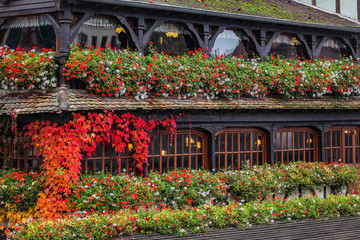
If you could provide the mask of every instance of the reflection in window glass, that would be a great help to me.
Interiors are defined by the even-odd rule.
[[[275,132],[275,163],[287,163],[297,161],[304,161],[309,162],[318,161],[317,154],[317,136],[315,132],[310,129],[289,129],[279,130]]]
[[[270,54],[276,56],[280,56],[284,58],[301,57],[305,57],[305,52],[298,38],[292,35],[281,34],[274,40],[271,46]]]
[[[178,24],[168,23],[164,23],[155,29],[151,36],[150,40],[152,43],[151,47],[155,48],[155,50],[162,52],[163,50],[166,54],[173,55],[180,55],[185,54],[195,49],[195,43],[191,35],[182,25]],[[145,55],[149,53],[149,44],[145,51]]]
[[[349,52],[346,47],[340,40],[332,38],[329,38],[325,43],[322,48],[320,53],[320,57],[324,58],[335,59],[339,59],[345,56],[349,56],[350,55]],[[318,39],[318,43],[320,43],[321,39]]]
[[[225,30],[220,34],[219,34],[215,41],[214,45],[210,53],[210,55],[214,57],[221,56],[227,57],[228,56],[234,56],[246,58],[251,58],[253,57],[250,45],[248,38],[243,35],[240,31],[234,30]]]
[[[127,47],[128,43],[125,29],[120,25],[113,19],[109,17],[103,16],[105,17],[96,16],[98,17],[94,17],[83,23],[79,30],[76,39],[75,37],[75,42],[78,43],[80,48],[85,48],[91,46],[102,48],[109,47],[114,48],[114,47],[122,49]]]
[[[177,130],[176,136],[172,137],[167,131],[161,131],[155,134],[150,138],[149,155],[148,161],[150,166],[150,170],[162,172],[172,170],[176,168],[181,169],[189,168],[196,169],[207,169],[207,153],[205,148],[207,139],[206,139],[205,135],[198,131],[192,130]]]
[[[247,165],[253,166],[254,165],[261,165],[265,163],[265,134],[257,129],[225,129],[216,134],[215,141],[215,170],[225,169],[229,169],[233,170],[238,169]]]
[[[44,48],[49,49],[55,50],[56,44],[56,36],[52,27],[50,23],[46,19],[39,16],[32,16],[28,17],[23,17],[13,18],[6,21],[3,25],[0,30],[0,34],[1,46],[5,45],[11,48],[19,48],[23,49],[27,51],[33,48],[40,49]]]

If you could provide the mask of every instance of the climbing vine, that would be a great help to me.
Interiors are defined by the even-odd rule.
[[[42,155],[42,178],[44,182],[44,188],[38,199],[37,207],[41,210],[41,216],[47,218],[58,218],[64,213],[68,211],[66,203],[71,193],[71,186],[76,183],[79,177],[81,166],[80,160],[83,158],[83,153],[89,155],[93,154],[96,148],[96,144],[100,142],[111,144],[118,155],[118,161],[120,161],[120,153],[125,151],[127,146],[133,148],[133,152],[134,166],[141,171],[147,163],[148,155],[148,144],[150,140],[148,133],[158,126],[166,127],[173,135],[176,129],[176,124],[173,117],[160,121],[149,120],[147,121],[132,114],[126,113],[119,116],[111,112],[106,111],[103,113],[89,113],[85,116],[80,114],[73,114],[73,120],[61,125],[47,121],[36,121],[26,126],[25,138],[31,140],[29,144],[33,145],[38,155]]]

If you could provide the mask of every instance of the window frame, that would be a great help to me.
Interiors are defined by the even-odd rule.
[[[117,161],[117,154],[114,150],[111,143],[98,143],[96,144],[100,144],[101,152],[101,156],[96,156],[96,149],[92,156],[90,156],[86,155],[88,154],[84,154],[83,158],[81,161],[81,166],[83,166],[83,161],[85,169],[80,169],[83,171],[90,171],[94,173],[96,172],[96,163],[101,160],[101,170],[99,171],[105,171],[105,160],[110,160],[110,169],[106,170],[111,173],[114,174],[118,169],[114,168],[113,165],[113,161]],[[126,169],[125,173],[129,174],[135,170],[133,165],[132,167],[132,157],[129,153],[129,152],[126,146],[125,152],[120,153],[121,157],[120,161],[127,161],[126,162]],[[109,147],[110,155],[109,157],[105,156],[106,148],[107,147]],[[88,163],[89,159],[91,161],[92,159],[93,163],[92,169],[89,169],[89,165]],[[121,162],[120,162],[120,166],[121,166]],[[121,168],[121,172],[123,172]]]
[[[184,158],[182,157],[182,169],[191,168],[191,157],[196,156],[202,155],[203,159],[202,170],[209,170],[208,147],[209,139],[206,133],[200,130],[190,128],[192,129],[177,129],[173,137],[174,149],[174,154],[161,154],[162,138],[161,136],[166,135],[171,135],[169,131],[163,130],[159,130],[154,132],[149,135],[151,140],[154,136],[159,136],[159,155],[153,155],[149,150],[148,157],[148,171],[156,171],[153,162],[155,157],[159,157],[159,172],[163,172],[162,165],[162,158],[164,157],[166,158],[170,156],[174,157],[174,169],[177,169],[177,157],[180,156],[189,156],[189,166],[185,167],[184,164]],[[184,135],[188,135],[191,137],[192,134],[199,136],[203,139],[203,153],[191,153],[191,144],[189,144],[189,149],[188,153],[177,153],[177,136],[180,134]],[[149,144],[149,149],[151,143],[151,149],[155,150],[154,149],[154,141],[150,140]],[[196,157],[196,169],[199,169],[198,162],[198,158]],[[168,158],[167,166],[169,167],[169,160]],[[169,150],[169,141],[167,147]],[[182,144],[183,150],[184,148],[184,144]],[[170,169],[165,169],[167,171]]]
[[[274,147],[273,151],[274,157],[274,162],[275,164],[280,163],[284,164],[284,156],[285,155],[281,154],[281,161],[278,161],[277,157],[277,153],[280,152],[292,152],[292,162],[291,160],[285,161],[285,163],[296,162],[301,161],[306,162],[310,162],[312,161],[305,161],[305,158],[302,160],[295,160],[295,151],[299,152],[303,151],[303,158],[306,154],[306,151],[309,151],[309,159],[310,157],[311,150],[315,151],[313,157],[314,161],[313,162],[320,162],[320,156],[319,137],[319,133],[313,129],[309,127],[286,127],[284,128],[280,128],[275,131],[274,131],[273,135],[274,139]],[[292,140],[291,138],[292,149],[286,149],[284,150],[283,138],[283,134],[281,134],[281,138],[280,141],[281,145],[281,149],[277,150],[277,134],[279,133],[283,133],[285,132],[288,137],[288,132],[292,132]],[[295,148],[295,142],[294,138],[295,132],[299,132],[298,133],[302,132],[304,134],[303,139],[303,147],[301,148]],[[313,134],[314,138],[313,139],[313,148],[308,147],[307,149],[306,146],[306,140],[305,135],[307,131],[309,134]],[[300,159],[300,153],[299,155],[299,159]],[[299,144],[300,146],[300,142],[299,140]]]
[[[227,162],[228,164],[227,158],[228,154],[238,154],[238,164],[237,169],[239,169],[241,165],[240,156],[240,154],[250,154],[250,162],[251,168],[253,165],[253,158],[252,154],[262,152],[262,161],[259,165],[263,165],[268,161],[266,161],[268,153],[267,146],[268,134],[262,130],[257,128],[225,128],[216,132],[215,137],[214,135],[215,147],[214,151],[215,155],[215,166],[216,166],[220,166],[220,159],[219,157],[219,161],[216,165],[217,157],[217,155],[224,154],[225,156],[225,168],[223,169],[228,169]],[[253,151],[252,149],[252,145],[250,145],[250,150],[246,150],[246,143],[243,151],[240,150],[240,134],[242,133],[250,133],[250,142],[252,142],[252,134],[254,133],[258,134],[263,137],[263,146],[262,151]],[[232,151],[230,152],[227,151],[227,134],[230,134],[238,133],[238,150],[234,152],[234,148],[233,146],[231,147]],[[216,138],[221,134],[225,134],[225,145],[224,152],[220,151],[221,147],[220,146],[220,137],[217,142]],[[218,147],[218,153],[216,150],[216,144]],[[246,135],[244,135],[245,139],[246,142]],[[234,170],[234,167],[232,167],[232,170]],[[219,172],[220,168],[218,169],[217,169]],[[233,159],[232,162],[233,164]]]
[[[324,132],[324,142],[325,160],[329,162],[334,162],[332,157],[333,153],[332,149],[340,149],[340,158],[343,163],[350,164],[359,164],[360,162],[360,156],[358,162],[359,163],[355,163],[356,159],[356,149],[358,148],[360,154],[360,138],[356,147],[355,142],[355,135],[352,136],[351,141],[352,145],[350,146],[345,146],[345,131],[357,131],[359,135],[360,133],[360,127],[354,126],[334,126],[327,128]],[[333,147],[332,134],[333,131],[340,131],[340,146],[338,147]],[[348,162],[345,158],[345,149],[351,149],[353,150],[352,157],[353,161],[352,163]],[[327,146],[327,133],[330,132],[330,147]],[[327,150],[330,150],[330,159],[327,158]]]

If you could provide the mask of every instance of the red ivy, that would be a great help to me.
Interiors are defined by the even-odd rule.
[[[33,145],[37,153],[43,157],[42,174],[45,183],[44,194],[38,198],[38,206],[42,212],[44,217],[59,217],[63,213],[67,211],[66,202],[71,193],[71,187],[73,183],[77,182],[80,173],[81,165],[80,161],[83,157],[83,152],[86,152],[89,156],[94,153],[96,146],[99,142],[112,144],[116,153],[118,153],[118,161],[120,161],[120,153],[125,151],[128,144],[132,142],[134,150],[133,153],[134,164],[141,172],[148,163],[148,144],[150,140],[148,133],[158,126],[166,127],[173,135],[176,129],[176,123],[173,117],[160,121],[151,120],[147,121],[141,118],[136,117],[132,114],[126,113],[119,116],[111,112],[105,111],[102,113],[89,113],[85,116],[80,114],[73,114],[73,120],[65,124],[61,125],[47,121],[36,121],[26,126],[25,138],[31,139],[31,145]]]

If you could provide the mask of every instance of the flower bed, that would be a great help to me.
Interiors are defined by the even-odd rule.
[[[165,96],[175,96],[182,99],[202,97],[209,99],[224,97],[233,98],[245,96],[249,97],[262,97],[266,95],[280,95],[288,98],[295,97],[322,97],[326,95],[337,97],[343,97],[360,94],[359,80],[360,76],[359,67],[354,60],[347,58],[337,61],[322,59],[311,60],[285,59],[270,57],[264,63],[254,59],[250,61],[240,58],[208,58],[207,54],[197,51],[181,56],[169,56],[163,53],[154,52],[146,56],[140,56],[137,52],[121,51],[108,48],[104,49],[96,49],[92,48],[80,49],[76,46],[72,46],[70,57],[63,72],[67,79],[80,79],[86,82],[87,88],[91,94],[99,94],[103,96],[127,96],[137,99],[146,99],[149,93]]]
[[[57,86],[56,70],[57,66],[54,61],[54,53],[50,50],[43,49],[42,51],[38,52],[34,50],[27,52],[17,49],[16,50],[2,47],[0,47],[0,89],[10,90],[29,89],[35,89],[46,90]]]
[[[360,214],[360,196],[334,196],[324,199],[313,197],[294,199],[288,201],[279,199],[270,199],[261,203],[254,202],[250,202],[246,204],[234,202],[226,206],[220,206],[202,205],[197,208],[193,208],[180,210],[168,209],[140,210],[136,211],[128,210],[120,211],[113,214],[95,214],[89,215],[78,213],[66,218],[59,220],[50,220],[46,221],[38,220],[34,220],[28,221],[25,225],[16,227],[16,234],[7,229],[8,236],[17,239],[105,239],[113,237],[138,233],[148,233],[157,232],[163,234],[172,234],[183,235],[189,232],[196,233],[203,232],[211,228],[219,228],[230,227],[244,228],[251,227],[252,224],[269,224],[279,220],[283,220],[287,221],[307,218],[324,219],[332,218],[342,216],[352,216]]]
[[[226,205],[230,202],[235,201],[246,203],[252,201],[262,201],[279,192],[283,193],[283,198],[288,196],[298,187],[313,190],[318,185],[331,187],[334,194],[340,189],[356,180],[356,168],[348,165],[336,164],[327,165],[319,163],[307,163],[299,162],[287,165],[269,166],[261,166],[251,169],[213,173],[200,170],[177,170],[162,174],[156,173],[150,173],[149,177],[135,177],[127,174],[115,175],[110,175],[103,173],[98,173],[94,175],[81,175],[78,183],[72,186],[73,191],[66,203],[68,212],[80,212],[95,213],[114,212],[126,209],[153,209],[157,208],[186,209],[207,204],[221,206]],[[42,184],[39,175],[31,173],[28,174],[9,170],[0,173],[0,209],[7,210],[6,206],[12,206],[14,211],[25,212],[35,208]]]
[[[113,175],[102,173],[92,175],[82,174],[79,181],[71,186],[72,192],[67,199],[63,199],[67,206],[63,215],[64,219],[55,221],[40,221],[30,222],[23,226],[24,221],[30,218],[42,219],[42,210],[37,207],[37,201],[42,194],[43,184],[41,176],[35,173],[24,173],[12,170],[1,170],[0,175],[0,215],[3,226],[8,227],[11,219],[11,226],[19,230],[19,237],[34,239],[45,239],[51,236],[58,237],[57,231],[62,235],[61,239],[70,239],[72,235],[86,237],[86,235],[97,238],[103,235],[95,235],[93,229],[107,237],[114,236],[118,234],[128,234],[134,231],[134,227],[146,232],[157,231],[161,233],[174,233],[179,234],[189,231],[194,232],[203,231],[210,227],[239,226],[243,227],[245,222],[263,223],[286,218],[297,219],[304,217],[332,217],[345,214],[357,214],[357,207],[347,203],[344,211],[342,205],[333,204],[337,201],[360,201],[357,197],[347,197],[341,198],[330,195],[330,200],[324,200],[314,199],[321,205],[325,203],[330,205],[322,212],[314,211],[310,214],[305,214],[304,209],[295,211],[298,207],[289,215],[283,215],[289,207],[286,198],[298,187],[314,190],[315,185],[328,186],[332,188],[333,193],[337,193],[339,189],[352,183],[356,178],[356,168],[348,165],[297,162],[288,165],[260,166],[249,169],[213,173],[201,170],[176,170],[162,174],[154,172],[147,177],[137,177],[125,174]],[[307,199],[301,200],[292,199],[293,204],[298,205],[303,203],[310,204],[304,208],[309,210],[319,208],[316,203],[313,207]],[[271,211],[275,204],[281,204],[283,212]],[[257,209],[258,218],[249,219],[251,210]],[[181,216],[193,216],[193,220],[182,221]],[[97,223],[104,221],[110,224],[93,226]],[[283,197],[276,197],[277,192],[283,192]],[[82,229],[77,227],[84,224],[88,227]],[[51,233],[51,225],[55,229]],[[167,216],[160,221],[161,216]],[[232,218],[228,216],[230,210]],[[249,209],[244,211],[244,206]],[[168,227],[173,225],[177,227]]]

